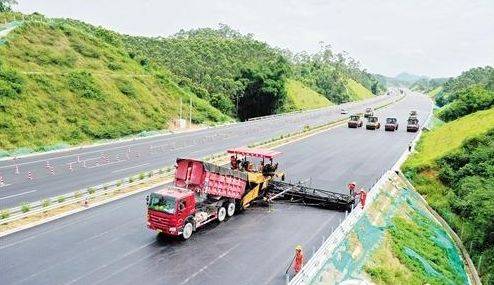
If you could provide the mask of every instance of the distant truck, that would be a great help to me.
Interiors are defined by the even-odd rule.
[[[193,159],[177,159],[176,171],[174,185],[153,193],[146,197],[148,206],[147,221],[147,227],[169,236],[179,236],[185,240],[189,239],[195,230],[215,220],[221,222],[235,213],[249,206],[252,202],[260,197],[267,188],[270,181],[275,177],[283,177],[282,173],[276,172],[278,166],[272,162],[274,156],[281,152],[267,150],[240,148],[227,151],[232,154],[232,169]],[[262,169],[255,170],[246,158],[252,156],[262,159]],[[245,156],[243,160],[237,160],[238,155]],[[269,159],[268,163],[264,163],[264,159]]]
[[[420,129],[419,120],[415,117],[410,117],[407,122],[407,132],[416,132]]]
[[[348,127],[351,128],[358,128],[363,126],[363,122],[360,115],[356,114],[355,115],[351,115],[349,120],[348,123]]]
[[[394,131],[398,130],[398,126],[399,126],[397,118],[393,118],[393,117],[391,118],[386,118],[385,131]]]
[[[368,130],[372,130],[379,129],[380,127],[380,123],[378,117],[374,116],[370,116],[372,117],[369,117],[367,122],[366,125],[366,129]]]
[[[409,114],[409,118],[417,118],[417,111],[415,110],[411,110]]]
[[[364,118],[368,118],[369,117],[374,116],[374,112],[372,108],[366,108],[364,115]]]

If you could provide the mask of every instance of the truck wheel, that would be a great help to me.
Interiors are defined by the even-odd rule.
[[[235,211],[235,204],[234,202],[230,202],[227,207],[227,213],[228,217],[230,217],[234,215]]]
[[[185,240],[189,239],[191,236],[193,232],[193,226],[191,222],[187,222],[184,227],[182,233],[182,238]]]
[[[226,211],[225,207],[221,206],[218,210],[217,217],[219,222],[223,222],[225,220],[226,216]]]

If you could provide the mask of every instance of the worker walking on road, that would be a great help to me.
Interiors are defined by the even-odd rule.
[[[302,251],[302,247],[299,245],[298,245],[295,250],[294,267],[294,271],[296,275],[302,268],[304,260],[304,256]]]

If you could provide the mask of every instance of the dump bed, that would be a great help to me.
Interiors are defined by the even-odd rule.
[[[237,199],[241,199],[245,192],[248,179],[247,173],[229,169],[229,168],[212,164],[207,162],[191,159],[177,159],[177,167],[175,175],[175,186],[190,189],[197,192],[210,194],[211,195]]]

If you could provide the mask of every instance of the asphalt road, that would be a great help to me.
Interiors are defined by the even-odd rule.
[[[340,114],[340,107],[336,107],[248,122],[190,132],[145,138],[132,141],[123,141],[89,147],[85,148],[0,161],[0,174],[3,178],[4,186],[0,185],[0,209],[17,206],[24,202],[36,201],[104,183],[173,164],[177,157],[201,157],[222,151],[228,148],[241,146],[275,137],[285,133],[302,129],[306,125],[319,125],[335,119],[348,116]],[[343,107],[351,112],[362,112],[367,106],[378,106],[397,98],[396,96],[379,96],[366,101],[344,104]]]
[[[0,238],[0,284],[239,284],[283,284],[285,269],[293,255],[293,249],[298,244],[302,244],[308,258],[345,215],[341,212],[277,203],[271,208],[253,207],[221,224],[215,224],[196,233],[186,242],[156,238],[156,234],[145,228],[145,210],[144,193],[136,195],[33,228]],[[288,179],[312,177],[313,185],[328,189],[344,191],[346,183],[353,179],[369,188],[386,168],[390,167],[407,147],[415,135],[407,132],[402,124],[398,132],[371,131],[340,127],[279,148],[283,153],[279,166],[286,170]],[[381,112],[381,116],[397,116],[403,123],[410,109],[417,109],[422,122],[430,110],[430,102],[425,97],[408,96],[404,100]]]

